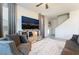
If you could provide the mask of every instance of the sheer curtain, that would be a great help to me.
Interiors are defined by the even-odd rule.
[[[16,32],[16,4],[14,3],[8,3],[8,10],[9,8],[8,12],[9,10],[8,14],[9,18],[8,16],[9,20],[9,34],[15,34]]]
[[[8,5],[7,4],[3,4],[2,8],[3,10],[2,15],[3,15],[2,19],[3,17],[3,35],[4,37],[8,34],[9,30],[9,26],[8,22],[9,24],[8,19]]]

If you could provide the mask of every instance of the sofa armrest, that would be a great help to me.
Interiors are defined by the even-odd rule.
[[[70,50],[71,49],[64,48],[62,54],[63,55],[74,55],[74,51]]]
[[[24,43],[19,45],[18,48],[21,53],[25,55],[26,55],[30,52],[28,51],[31,51],[31,43],[29,41],[28,43]]]
[[[71,40],[67,40],[64,48],[62,54],[67,55],[79,55],[79,47],[75,42]]]

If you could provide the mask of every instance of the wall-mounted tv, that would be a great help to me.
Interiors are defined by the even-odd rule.
[[[22,29],[39,29],[39,20],[32,18],[24,16],[21,17],[22,21]]]

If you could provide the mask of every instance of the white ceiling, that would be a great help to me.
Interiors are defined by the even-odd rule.
[[[39,3],[22,3],[20,4],[19,2],[19,6],[20,5],[26,8],[35,12],[40,13],[47,16],[54,16],[59,15],[65,13],[67,13],[71,11],[79,9],[79,3],[48,3],[49,7],[48,9],[45,9],[45,5],[44,4],[39,7],[37,7],[35,6]]]

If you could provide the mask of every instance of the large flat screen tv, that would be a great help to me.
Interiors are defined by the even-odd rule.
[[[22,29],[39,29],[39,20],[32,18],[24,16],[22,16],[21,20],[22,18]]]

